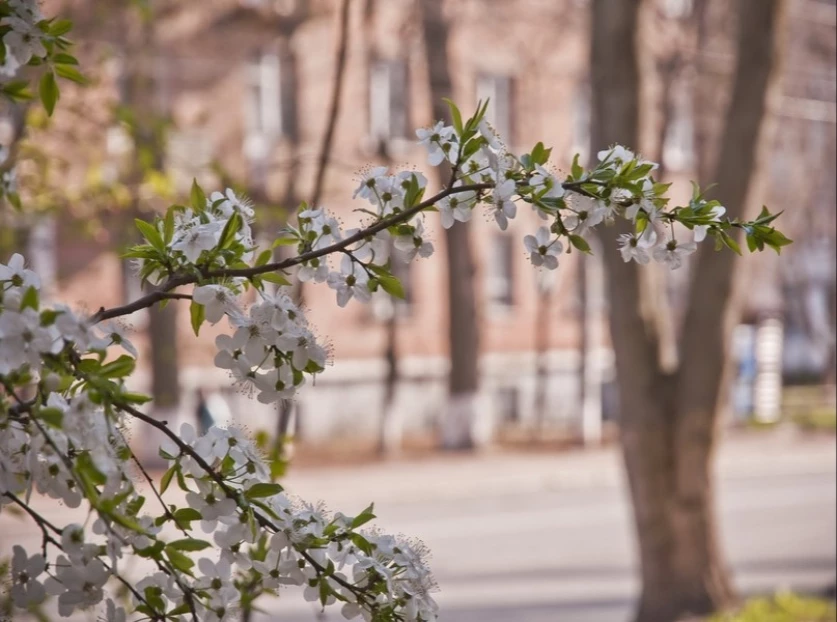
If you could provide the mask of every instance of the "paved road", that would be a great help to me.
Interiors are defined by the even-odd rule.
[[[382,523],[423,539],[433,551],[433,564],[441,589],[438,598],[446,622],[622,622],[628,619],[638,590],[628,503],[619,480],[618,458],[611,452],[553,457],[520,457],[501,461],[495,468],[488,459],[467,480],[474,463],[453,463],[438,498],[423,488],[423,473],[437,481],[439,465],[418,465],[411,478],[397,471],[388,477],[404,480],[399,497],[376,505]],[[786,440],[760,448],[747,441],[724,450],[719,465],[723,538],[739,587],[747,593],[769,592],[782,587],[816,591],[835,579],[835,568],[835,456],[833,442]],[[297,599],[287,599],[271,618],[296,622],[342,619],[337,612],[321,617],[303,611],[304,605]],[[324,499],[350,497],[339,493],[342,481],[314,483],[306,474],[297,483],[310,494],[322,489]],[[367,492],[376,498],[375,488],[388,489],[382,475]]]
[[[296,471],[288,478],[287,487],[309,500],[324,499],[329,506],[351,514],[375,499],[379,525],[423,539],[433,551],[432,561],[441,590],[442,622],[620,622],[627,620],[638,589],[628,503],[624,495],[618,454],[612,450],[551,454],[491,454],[478,457],[452,457],[417,463],[401,462],[355,468]],[[803,590],[819,589],[835,579],[835,491],[835,438],[811,438],[792,434],[739,437],[723,444],[718,462],[723,535],[739,587],[748,592],[771,591],[782,586]],[[259,621],[305,622],[341,620],[338,611],[321,618],[299,596],[287,592],[280,603],[266,604],[273,613]],[[31,540],[37,548],[37,533],[0,514],[0,551],[9,551],[11,542]],[[59,521],[70,519],[63,507],[45,506],[40,510]]]

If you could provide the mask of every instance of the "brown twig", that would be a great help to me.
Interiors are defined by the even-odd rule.
[[[247,278],[292,267],[301,263],[343,250],[349,246],[387,228],[404,222],[448,196],[459,193],[486,190],[492,187],[488,182],[447,188],[409,209],[382,220],[355,234],[324,248],[310,251],[282,261],[247,268],[206,271],[199,277],[193,274],[177,274],[172,276],[160,286],[158,290],[139,298],[131,303],[109,309],[101,308],[88,320],[93,324],[106,320],[126,315],[145,308],[172,296],[169,292],[177,287],[198,282],[200,278],[218,278],[241,277]]]

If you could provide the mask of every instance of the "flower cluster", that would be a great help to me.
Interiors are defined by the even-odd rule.
[[[371,507],[355,517],[333,514],[302,502],[292,502],[271,479],[270,470],[253,442],[239,430],[215,428],[200,438],[188,424],[160,450],[171,466],[161,481],[160,499],[174,480],[185,494],[186,506],[162,505],[159,515],[144,513],[145,499],[134,486],[130,464],[132,453],[122,434],[126,416],[145,417],[134,407],[147,399],[127,391],[123,379],[133,371],[135,351],[122,328],[60,308],[41,307],[38,278],[17,254],[0,268],[0,504],[23,503],[36,491],[77,508],[85,499],[97,515],[89,532],[77,524],[60,528],[36,517],[44,531],[43,552],[32,555],[19,546],[14,548],[12,597],[17,606],[28,607],[54,595],[62,617],[104,602],[107,620],[125,620],[128,612],[105,596],[105,583],[115,576],[127,555],[150,559],[159,569],[134,587],[131,610],[153,619],[186,619],[194,613],[201,620],[237,620],[243,600],[255,593],[272,593],[284,585],[304,585],[306,597],[325,606],[340,602],[345,618],[435,620],[434,582],[424,559],[424,547],[361,528],[374,517]],[[267,294],[245,314],[237,302],[235,286],[212,283],[195,287],[193,297],[211,323],[228,317],[234,333],[220,336],[216,363],[259,392],[259,399],[267,403],[291,394],[304,373],[322,371],[327,353],[315,340],[300,311],[284,293]],[[185,536],[175,540],[164,539],[161,530],[169,524]],[[115,358],[108,355],[113,348],[129,352]],[[195,533],[212,534],[210,543]],[[204,551],[196,561],[189,554]]]
[[[15,75],[21,67],[27,65],[33,57],[37,59],[43,59],[46,55],[46,50],[43,42],[47,29],[40,26],[44,19],[36,0],[7,0],[6,5],[3,9],[0,25],[9,28],[9,32],[3,38],[4,51],[0,68],[0,76],[10,77]]]
[[[135,260],[141,279],[156,284],[155,290],[129,304],[84,316],[63,305],[42,305],[39,279],[17,253],[0,266],[0,507],[14,503],[36,523],[43,534],[40,553],[13,547],[11,595],[16,606],[29,609],[53,595],[62,616],[99,606],[107,620],[232,620],[253,609],[255,599],[290,585],[302,586],[305,599],[327,606],[339,604],[344,618],[378,621],[425,622],[436,619],[435,586],[422,544],[380,533],[365,526],[374,518],[372,506],[352,517],[287,497],[252,440],[239,430],[214,428],[201,437],[187,424],[177,433],[140,409],[150,399],[127,388],[138,354],[118,318],[165,301],[189,298],[193,330],[227,319],[231,331],[216,338],[215,366],[228,371],[239,386],[265,404],[292,397],[308,376],[323,372],[329,355],[286,290],[290,276],[331,287],[341,308],[353,298],[366,303],[377,290],[404,297],[402,285],[392,273],[392,262],[429,257],[435,249],[427,234],[426,214],[436,210],[445,229],[470,220],[481,205],[503,231],[518,214],[518,204],[527,204],[544,223],[522,241],[533,265],[555,270],[564,251],[590,252],[585,237],[593,228],[623,218],[633,226],[619,241],[623,260],[646,264],[653,259],[677,269],[706,237],[739,252],[732,230],[743,230],[750,250],[778,249],[791,242],[771,225],[777,216],[765,210],[751,223],[728,219],[724,207],[695,190],[688,205],[669,208],[665,185],[652,178],[656,166],[618,145],[600,153],[598,166],[585,171],[575,159],[570,174],[562,176],[549,167],[550,150],[539,143],[530,153],[513,155],[485,120],[485,104],[468,120],[451,104],[452,125],[440,124],[416,132],[432,166],[446,166],[452,181],[426,199],[427,179],[421,172],[373,168],[363,173],[354,197],[372,206],[359,209],[368,219],[361,228],[347,229],[322,207],[302,205],[296,224],[283,230],[269,249],[259,249],[252,238],[253,207],[231,190],[206,195],[195,182],[188,206],[176,205],[151,222],[136,220],[144,241],[125,254]],[[47,54],[50,69],[41,80],[40,93],[49,113],[59,97],[53,72],[74,80],[73,58],[63,52],[68,22],[42,19],[33,1],[0,0],[4,75]],[[134,454],[123,432],[129,420],[156,428],[169,439],[159,452],[169,466],[157,486]],[[88,525],[54,525],[29,505],[32,494],[43,494],[76,508],[85,503],[92,515]],[[143,558],[154,570],[137,583],[126,576],[127,558]],[[137,466],[160,505],[154,512],[135,483]],[[120,604],[106,594],[109,580],[120,581],[131,597]],[[276,246],[296,246],[297,255],[277,262],[272,255]],[[8,96],[22,91],[11,83],[1,87]],[[341,254],[339,270],[328,265],[332,254]]]
[[[317,341],[300,310],[285,293],[271,295],[260,291],[263,301],[252,306],[245,316],[232,299],[231,291],[226,286],[210,284],[196,288],[192,297],[196,303],[205,305],[208,321],[217,321],[224,314],[228,315],[230,325],[235,329],[232,335],[222,334],[215,339],[218,352],[215,358],[216,367],[229,370],[236,382],[249,392],[257,391],[259,402],[270,403],[293,397],[295,390],[304,383],[304,374],[315,374],[321,372],[326,364],[327,352]]]

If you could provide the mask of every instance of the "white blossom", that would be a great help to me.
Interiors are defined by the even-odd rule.
[[[533,265],[538,267],[542,266],[552,270],[558,268],[558,257],[564,248],[558,239],[551,240],[551,235],[549,229],[545,227],[540,227],[537,231],[535,236],[527,235],[524,238],[524,244],[530,255],[530,260]]]
[[[368,276],[361,265],[353,261],[350,256],[346,255],[342,258],[341,267],[341,272],[334,272],[330,273],[327,280],[329,287],[337,291],[337,302],[340,307],[345,307],[349,300],[353,297],[362,302],[368,302],[371,298],[371,293],[368,288]]]
[[[510,179],[496,185],[492,193],[493,210],[494,218],[501,230],[506,231],[509,219],[515,218],[517,208],[515,203],[511,199],[516,187],[514,181]]]
[[[27,556],[26,551],[20,545],[14,545],[12,561],[12,584],[11,594],[14,604],[18,607],[25,608],[42,603],[46,596],[45,588],[37,578],[46,570],[46,562],[42,554]]]
[[[24,288],[32,287],[39,289],[41,285],[40,280],[36,273],[25,268],[25,260],[21,254],[15,253],[11,257],[7,265],[0,264],[0,281],[10,281],[13,286]]]
[[[697,247],[695,242],[681,243],[673,239],[654,248],[652,255],[655,261],[667,264],[671,270],[681,268],[684,258],[696,251]]]
[[[458,145],[455,141],[456,136],[454,128],[447,126],[441,121],[431,128],[420,128],[415,132],[420,144],[428,150],[428,163],[432,166],[437,166],[447,159],[450,163],[455,163],[458,157]]]
[[[455,221],[466,222],[470,220],[476,200],[476,192],[468,192],[450,195],[439,200],[436,204],[440,214],[440,219],[442,226],[446,229],[452,227]]]
[[[638,236],[634,234],[620,234],[619,239],[620,251],[623,259],[626,263],[632,260],[644,265],[649,263],[650,259],[650,255],[649,251],[656,243],[657,236],[652,226],[648,226],[644,232]]]
[[[227,313],[237,312],[238,308],[235,295],[228,287],[221,285],[210,284],[197,287],[193,292],[192,297],[195,302],[204,306],[206,319],[212,324],[219,322]]]
[[[195,225],[181,232],[171,246],[172,250],[181,252],[190,263],[196,263],[202,252],[214,249],[218,243],[223,229],[223,222],[215,221],[210,223]]]

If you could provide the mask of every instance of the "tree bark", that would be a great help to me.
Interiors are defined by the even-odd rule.
[[[165,169],[165,140],[154,127],[168,112],[157,98],[161,85],[155,78],[153,70],[153,55],[155,35],[153,21],[142,17],[130,30],[133,34],[127,37],[130,42],[126,51],[127,61],[127,71],[121,101],[134,112],[135,125],[132,129],[137,154],[146,149],[151,155],[151,162],[145,165],[136,160],[129,171],[133,210],[136,215],[148,216],[139,196],[139,187],[150,167],[160,172]],[[180,391],[177,337],[177,304],[170,304],[163,309],[158,305],[149,308],[148,332],[150,345],[151,389],[155,416],[163,419],[177,412],[180,399]],[[133,15],[129,11],[124,17],[131,20]]]
[[[637,268],[622,261],[614,239],[624,228],[616,227],[604,233],[603,253],[608,273],[612,337],[620,386],[622,448],[632,499],[641,565],[642,592],[636,617],[638,622],[672,622],[687,614],[704,614],[733,604],[735,596],[718,540],[711,472],[719,400],[723,383],[722,363],[735,311],[733,256],[706,248],[701,252],[690,294],[691,304],[684,323],[681,364],[674,374],[662,370],[658,354],[660,328],[641,314],[642,293]],[[738,40],[739,61],[717,174],[722,199],[732,217],[742,214],[757,166],[756,156],[764,138],[766,102],[777,74],[777,32],[781,24],[782,0],[741,0],[742,16]],[[640,99],[636,36],[639,1],[594,0],[591,60],[594,120],[592,137],[594,149],[614,143],[637,145]]]
[[[448,268],[449,342],[450,369],[448,405],[442,423],[442,446],[448,449],[465,449],[474,447],[473,426],[477,412],[479,338],[474,280],[475,270],[471,247],[469,223],[457,223],[445,233]],[[442,98],[452,98],[452,85],[448,59],[449,28],[443,12],[443,0],[426,0],[422,5],[424,43],[430,82],[430,93],[434,118],[450,120],[450,113]],[[438,183],[445,186],[449,181],[445,167],[437,167]]]
[[[149,308],[149,329],[152,381],[151,386],[155,409],[165,412],[178,408],[180,394],[177,343],[177,303],[173,302],[161,309],[158,304]]]

